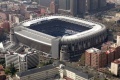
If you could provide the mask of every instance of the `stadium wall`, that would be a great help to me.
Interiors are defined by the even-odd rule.
[[[101,32],[97,34],[93,35],[83,38],[76,40],[66,41],[68,42],[64,41],[66,42],[62,41],[61,40],[60,49],[60,56],[61,54],[60,59],[60,60],[64,61],[65,60],[66,61],[73,60],[77,59],[77,56],[79,58],[82,52],[87,49],[89,48],[97,45],[104,42],[107,38],[107,33],[106,29]],[[67,58],[64,56],[62,55],[66,54],[70,56],[67,56]],[[66,46],[66,49],[62,49],[64,48],[61,46]]]
[[[27,39],[26,37],[21,36],[17,34],[15,34],[15,38],[16,37],[18,42],[22,43],[32,48],[34,48],[38,50],[46,53],[50,53],[51,49],[51,46],[46,45],[32,40],[31,39]]]

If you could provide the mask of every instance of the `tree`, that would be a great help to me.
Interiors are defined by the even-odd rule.
[[[52,64],[53,62],[53,60],[49,60],[49,64]]]
[[[84,66],[85,64],[85,53],[83,53],[80,58],[79,65]]]
[[[0,58],[0,64],[4,66],[2,67],[5,67],[5,59],[4,58]]]
[[[10,73],[10,69],[6,68],[5,70],[5,74],[9,75]]]
[[[10,66],[5,69],[5,73],[10,75],[13,76],[16,74],[17,70],[14,65],[15,64],[11,63]]]

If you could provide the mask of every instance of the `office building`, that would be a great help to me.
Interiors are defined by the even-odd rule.
[[[84,15],[87,13],[97,11],[101,9],[101,10],[105,7],[107,3],[106,4],[106,0],[59,0],[59,9],[61,9],[65,11],[66,11],[70,10],[70,14],[75,16]]]
[[[59,0],[59,9],[68,10],[70,9],[70,0]]]
[[[77,16],[77,0],[71,0],[70,3],[70,8],[71,14],[75,16],[76,14]]]
[[[56,10],[55,13],[65,14],[70,15],[77,16],[81,16],[81,17],[85,15],[87,13],[99,10],[99,9],[103,9],[106,5],[106,0],[39,0],[38,3],[43,7],[49,8],[50,6],[50,10],[53,12],[54,9]],[[53,3],[54,1],[54,6],[54,7],[56,7],[51,9],[51,1]]]
[[[98,0],[90,0],[90,11],[93,11],[98,9]]]
[[[77,3],[78,7],[77,5],[77,13],[78,15],[83,14],[87,13],[86,12],[87,5],[85,4],[87,4],[86,1],[87,0],[78,0]]]

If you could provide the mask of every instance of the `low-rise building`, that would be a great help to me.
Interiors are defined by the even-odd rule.
[[[67,80],[94,80],[94,79],[93,75],[82,72],[72,68],[66,66],[59,69],[60,73],[63,74],[59,76],[62,78]],[[61,73],[61,72],[62,72],[63,73]],[[62,77],[62,76],[63,76],[64,77]]]
[[[17,78],[20,80],[38,80],[41,79],[39,80],[50,79],[52,77],[56,77],[54,76],[58,74],[58,72],[57,68],[51,65],[49,65],[44,67],[43,67],[30,70],[23,72],[17,73]]]
[[[93,75],[92,75],[85,73],[82,72],[69,67],[65,66],[61,64],[60,66],[50,65],[45,66],[43,67],[30,70],[24,72],[20,72],[16,74],[16,76],[18,79],[19,80],[46,80],[44,79],[53,80],[58,79],[65,80],[63,79],[70,80],[94,80],[94,79]]]

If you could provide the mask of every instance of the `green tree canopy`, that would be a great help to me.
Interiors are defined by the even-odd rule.
[[[10,66],[8,66],[5,70],[5,72],[8,76],[8,74],[12,76],[14,76],[17,71],[17,70],[14,65],[15,64],[11,63]]]

